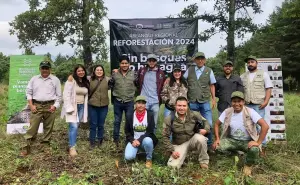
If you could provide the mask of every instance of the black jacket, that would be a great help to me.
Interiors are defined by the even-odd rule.
[[[152,111],[148,111],[147,109],[147,124],[146,133],[139,138],[138,141],[142,144],[143,139],[146,137],[149,137],[153,140],[153,144],[155,147],[158,142],[158,140],[156,137],[154,133],[155,125],[154,119],[154,115]],[[134,137],[133,123],[134,117],[134,111],[133,114],[129,116],[128,115],[128,119],[126,119],[125,128],[126,141],[131,143],[135,140]]]

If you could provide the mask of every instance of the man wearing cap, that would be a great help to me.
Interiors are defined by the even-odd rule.
[[[219,112],[219,115],[227,108],[231,106],[231,96],[232,92],[237,91],[239,91],[244,92],[244,88],[240,77],[237,75],[232,74],[233,68],[233,63],[230,61],[226,61],[223,63],[223,67],[224,75],[220,76],[216,78],[216,97],[218,97],[219,98],[217,107]]]
[[[135,159],[139,148],[145,149],[146,154],[146,167],[151,169],[152,165],[152,154],[155,147],[158,141],[154,133],[155,125],[153,112],[146,109],[146,103],[147,101],[145,96],[137,96],[135,102],[136,108],[133,114],[129,116],[126,120],[125,127],[126,141],[128,142],[125,149],[125,160],[131,160]]]
[[[147,57],[147,66],[144,67],[138,70],[138,82],[139,86],[138,90],[139,94],[145,96],[147,100],[146,108],[149,110],[153,111],[154,114],[155,128],[157,128],[157,124],[160,105],[162,103],[160,95],[164,84],[165,76],[164,71],[161,70],[157,65],[157,56],[154,54],[149,54]]]
[[[265,108],[268,104],[269,100],[271,96],[271,90],[273,86],[273,85],[267,72],[265,72],[262,70],[258,70],[257,67],[258,64],[255,56],[250,56],[245,59],[245,61],[247,64],[248,71],[241,75],[241,78],[244,86],[245,92],[245,100],[246,106],[247,106],[253,109],[258,112],[259,116],[260,115],[263,119],[265,115]],[[261,156],[265,156],[266,139],[264,139],[263,144],[263,150],[261,154]],[[258,130],[261,130],[260,129],[258,125]]]
[[[215,86],[216,80],[213,72],[211,68],[205,66],[206,60],[205,56],[203,52],[196,52],[192,58],[192,59],[196,64],[196,66],[190,66],[184,75],[184,78],[187,79],[188,87],[188,91],[187,96],[189,101],[189,105],[191,110],[200,112],[203,116],[209,123],[212,127],[212,113],[210,105],[210,97],[212,97],[212,108],[216,107],[215,90]],[[208,146],[210,152],[210,150],[212,143],[212,134],[213,133],[209,132],[208,137]]]
[[[29,154],[32,141],[36,139],[37,134],[40,123],[43,122],[43,127],[44,135],[42,143],[49,144],[50,142],[52,131],[55,119],[55,112],[57,108],[59,108],[61,101],[61,84],[58,78],[51,74],[51,65],[49,61],[44,61],[40,63],[40,75],[37,75],[31,78],[29,82],[26,90],[26,94],[29,106],[31,111],[30,120],[30,126],[26,133],[24,137],[26,140],[26,145],[20,155],[25,156]]]
[[[173,119],[171,115],[165,117],[163,126],[164,126],[163,133],[162,131],[163,143],[166,151],[171,155],[168,161],[168,166],[180,169],[186,157],[191,151],[196,150],[199,156],[198,159],[201,168],[207,169],[209,162],[209,157],[207,151],[207,138],[205,137],[210,131],[210,126],[206,119],[202,117],[200,113],[195,111],[191,111],[188,106],[188,101],[186,97],[181,96],[176,99],[175,106],[175,115]],[[172,140],[169,139],[172,133]]]
[[[269,127],[263,118],[253,109],[245,106],[245,101],[244,94],[239,91],[234,91],[231,96],[231,101],[232,107],[228,108],[222,113],[217,121],[216,121],[214,126],[215,140],[213,147],[215,150],[223,152],[228,151],[236,151],[240,150],[246,152],[244,171],[245,176],[251,175],[251,165],[255,164],[258,158],[261,145],[268,131]],[[219,134],[220,126],[222,123],[224,124],[222,133],[220,138]],[[261,126],[261,131],[258,136],[256,126],[257,124]]]

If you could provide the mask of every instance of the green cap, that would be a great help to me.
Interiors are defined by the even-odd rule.
[[[256,61],[257,63],[257,58],[255,56],[251,55],[247,57],[244,61],[247,63],[249,59],[252,59]]]
[[[244,96],[243,92],[239,91],[236,91],[232,93],[231,98],[231,99],[236,97],[240,98],[244,100]]]
[[[193,60],[198,57],[204,57],[205,59],[205,54],[202,52],[198,52],[194,54],[192,58],[192,60]]]
[[[178,70],[182,71],[181,70],[181,65],[179,64],[174,64],[173,69],[173,71]]]
[[[48,61],[42,61],[39,66],[42,67],[47,67],[51,68],[51,63]]]
[[[228,60],[227,60],[223,63],[223,67],[224,66],[228,64],[231,64],[233,67],[233,62]]]
[[[135,102],[142,101],[147,102],[146,99],[146,97],[144,96],[137,96],[135,100]]]
[[[150,54],[147,56],[147,60],[151,59],[155,59],[157,62],[157,56],[154,54]]]

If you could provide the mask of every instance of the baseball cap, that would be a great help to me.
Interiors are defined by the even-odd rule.
[[[240,98],[244,100],[244,94],[243,93],[239,91],[236,91],[232,93],[231,98],[231,99],[236,97]]]
[[[181,72],[181,65],[179,64],[174,64],[173,68],[173,72],[176,70],[180,70]]]
[[[256,61],[257,63],[257,58],[255,56],[251,55],[247,57],[244,61],[247,63],[249,59],[252,59]]]
[[[193,60],[198,57],[204,57],[205,59],[205,54],[202,52],[198,52],[194,54],[192,58],[192,60]]]
[[[147,56],[147,60],[151,59],[155,59],[157,62],[157,56],[154,54],[150,54]]]
[[[135,100],[135,102],[142,101],[147,102],[146,99],[146,97],[144,96],[137,96]]]
[[[231,64],[233,67],[233,62],[228,60],[227,59],[224,63],[223,61],[223,66],[228,65],[226,64]]]
[[[42,61],[39,66],[42,67],[47,67],[51,68],[51,63],[48,61]]]

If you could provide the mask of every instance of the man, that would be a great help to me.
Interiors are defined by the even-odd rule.
[[[244,86],[245,92],[245,102],[247,106],[254,109],[263,119],[265,115],[265,107],[267,106],[271,96],[271,92],[273,85],[267,72],[262,71],[257,69],[257,65],[258,65],[256,57],[252,56],[250,56],[245,59],[245,61],[247,64],[248,71],[241,75],[241,78]],[[260,154],[263,158],[266,154],[266,140],[264,137],[263,145],[263,149],[261,154]],[[258,130],[260,130],[259,126],[258,125]]]
[[[20,155],[25,156],[30,153],[30,146],[32,142],[36,139],[37,134],[40,123],[43,122],[44,137],[43,138],[42,143],[49,144],[50,142],[52,131],[54,125],[55,117],[55,112],[60,105],[61,99],[61,84],[59,79],[51,74],[51,63],[46,61],[41,62],[39,67],[40,69],[40,75],[37,75],[31,78],[29,82],[26,90],[26,94],[29,106],[31,111],[30,118],[30,126],[26,133],[24,137],[26,141],[26,145]]]
[[[173,121],[171,115],[167,116],[164,120],[164,129],[162,134],[163,136],[163,143],[166,149],[171,155],[168,161],[168,166],[174,167],[179,169],[182,165],[187,155],[189,150],[196,150],[199,154],[199,159],[200,167],[206,169],[208,168],[209,161],[209,157],[207,151],[207,138],[203,135],[207,135],[210,131],[210,126],[206,119],[202,117],[200,113],[194,111],[190,111],[188,107],[188,100],[184,97],[181,96],[177,98],[175,105],[175,117]],[[172,133],[172,142],[171,144],[170,137]]]
[[[231,96],[232,92],[237,91],[239,91],[244,92],[244,88],[240,77],[237,75],[232,74],[233,70],[233,63],[230,61],[226,61],[223,63],[223,67],[224,75],[217,77],[216,82],[216,97],[220,98],[219,99],[217,108],[218,108],[219,113],[219,117],[223,111],[227,108],[231,106]]]
[[[114,72],[111,79],[109,83],[112,88],[113,101],[114,107],[114,125],[113,136],[114,142],[118,148],[119,143],[120,131],[120,127],[122,119],[123,112],[124,110],[126,119],[130,119],[129,118],[128,116],[132,115],[134,111],[134,98],[136,89],[135,85],[136,83],[136,76],[134,72],[135,71],[130,70],[129,67],[130,66],[129,59],[127,56],[121,56],[120,60],[119,58],[119,63],[120,67],[118,70],[118,72]]]
[[[243,170],[245,175],[251,175],[251,165],[255,164],[259,155],[260,146],[262,143],[266,135],[269,128],[268,124],[265,121],[254,109],[245,106],[245,101],[244,94],[238,91],[232,92],[231,99],[232,107],[226,109],[215,123],[214,127],[215,139],[214,143],[213,148],[219,151],[234,151],[241,150],[246,152],[245,164]],[[261,126],[261,131],[259,135],[257,133],[256,126],[257,124]],[[224,124],[222,133],[220,138],[219,134],[220,126],[222,123]]]
[[[147,66],[138,70],[138,84],[139,89],[138,90],[139,94],[146,97],[147,101],[146,108],[147,110],[151,110],[154,114],[155,128],[155,132],[157,127],[158,117],[160,105],[162,102],[160,95],[164,84],[165,76],[164,72],[157,66],[157,56],[154,54],[149,54],[147,57]]]
[[[215,86],[216,80],[213,72],[211,68],[205,66],[206,60],[205,56],[203,52],[196,52],[192,58],[196,65],[197,66],[192,66],[188,68],[184,75],[184,78],[187,79],[188,85],[188,92],[187,96],[189,101],[189,106],[191,110],[200,112],[203,116],[209,123],[212,128],[212,113],[210,105],[210,97],[212,97],[212,108],[216,107],[215,90]],[[208,148],[211,153],[212,138],[212,134],[213,133],[209,132],[208,137]]]

